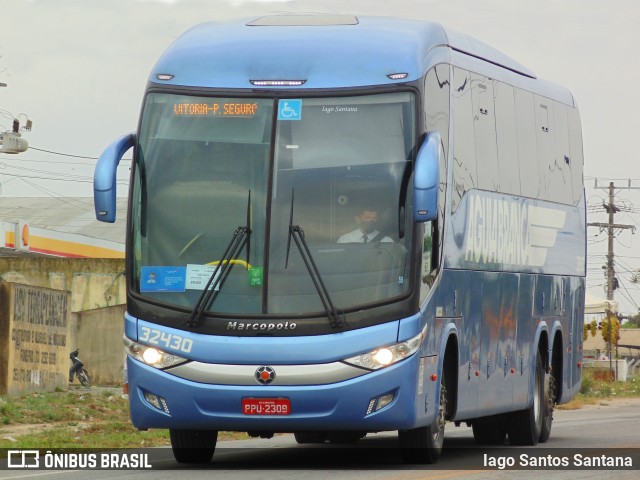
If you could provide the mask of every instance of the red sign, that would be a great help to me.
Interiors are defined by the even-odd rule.
[[[246,415],[289,415],[291,411],[290,399],[286,398],[244,398],[242,401],[242,413]]]

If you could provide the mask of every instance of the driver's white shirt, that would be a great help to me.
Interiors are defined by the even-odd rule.
[[[365,234],[359,229],[356,229],[343,235],[337,240],[337,243],[364,243],[369,242],[373,240],[380,232],[376,230],[367,234],[366,235],[367,240],[365,241]],[[391,238],[385,235],[379,242],[394,242]]]

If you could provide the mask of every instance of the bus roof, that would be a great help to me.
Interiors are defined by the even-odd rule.
[[[296,81],[303,82],[303,88],[337,88],[392,84],[400,80],[387,77],[393,74],[407,74],[401,81],[407,82],[419,79],[436,60],[449,62],[451,50],[483,60],[525,77],[535,78],[535,74],[499,51],[470,37],[446,29],[439,23],[379,17],[358,17],[347,15],[276,15],[228,24],[206,23],[195,26],[177,39],[158,60],[149,79],[153,83],[198,87],[250,89],[265,82]],[[276,83],[273,87],[288,86]]]

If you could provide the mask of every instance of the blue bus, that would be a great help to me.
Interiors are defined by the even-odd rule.
[[[433,463],[441,453],[446,422],[469,424],[478,445],[535,445],[549,438],[555,404],[567,403],[580,388],[586,251],[582,140],[579,114],[570,91],[538,78],[532,71],[483,43],[432,22],[344,15],[276,15],[228,24],[204,23],[185,32],[160,57],[149,77],[137,132],[120,137],[101,154],[94,181],[96,218],[111,223],[115,218],[115,172],[122,155],[133,147],[126,243],[127,306],[125,336],[132,422],[138,429],[167,428],[178,462],[210,462],[219,431],[240,431],[267,438],[278,432],[292,432],[299,443],[356,442],[370,432],[397,431],[401,453],[406,462]]]

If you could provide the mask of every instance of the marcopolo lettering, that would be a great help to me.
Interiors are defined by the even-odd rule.
[[[295,322],[244,322],[230,321],[227,325],[227,331],[270,331],[293,330],[298,326]]]

